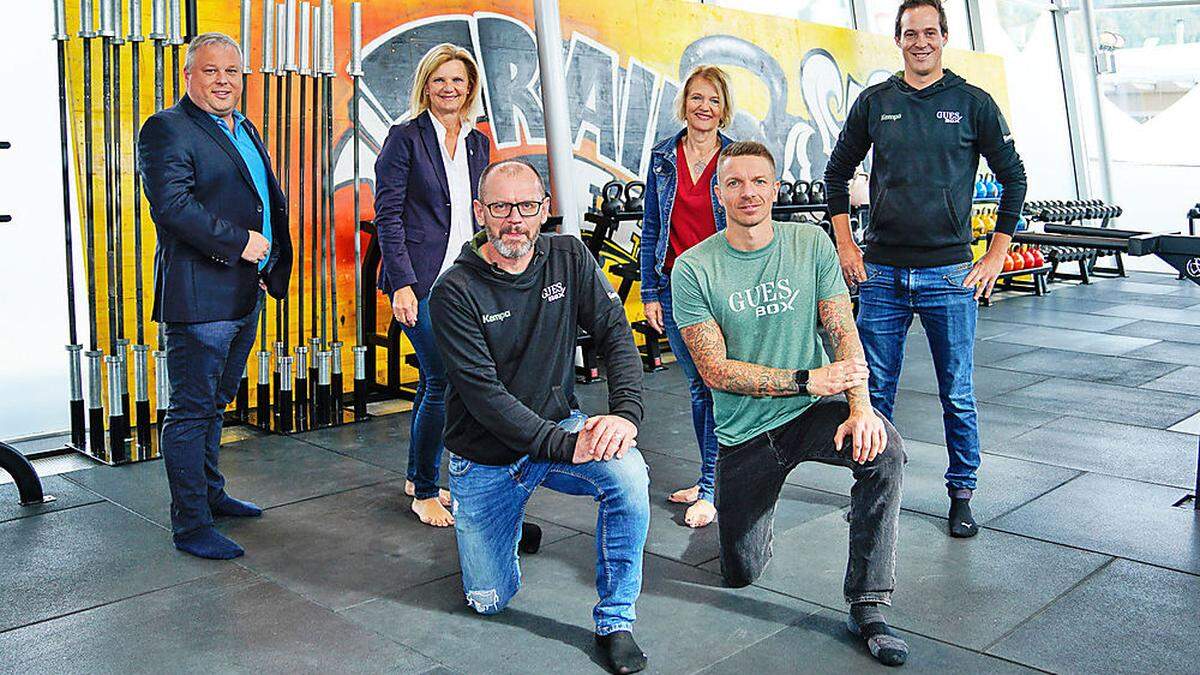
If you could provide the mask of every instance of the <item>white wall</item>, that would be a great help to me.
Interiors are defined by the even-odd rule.
[[[4,328],[0,332],[0,440],[64,430],[68,427],[67,331],[65,265],[57,82],[56,47],[52,38],[52,4],[47,1],[6,3],[0,14],[0,41],[5,55],[0,60],[0,79],[7,89],[7,104],[0,107],[0,140],[12,142],[12,149],[0,151],[0,212],[13,216],[12,222],[0,224],[0,315]],[[81,258],[76,246],[77,298],[85,303]],[[86,321],[80,321],[81,341],[86,345]]]

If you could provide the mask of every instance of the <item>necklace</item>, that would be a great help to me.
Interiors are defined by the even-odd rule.
[[[712,148],[705,152],[705,154],[697,159],[691,164],[692,174],[695,176],[702,174],[719,145],[719,143]],[[688,149],[686,145],[684,146],[685,154],[688,154]]]

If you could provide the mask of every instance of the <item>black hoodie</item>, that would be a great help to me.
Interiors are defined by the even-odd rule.
[[[1025,171],[1005,119],[990,95],[947,69],[939,81],[921,90],[914,89],[898,74],[863,91],[852,106],[825,171],[830,216],[849,212],[848,180],[874,144],[870,181],[871,215],[866,237],[866,261],[900,267],[930,267],[971,261],[972,232],[970,221],[975,182],[981,154],[1004,189],[998,210],[996,232],[1013,234],[1026,193]]]
[[[544,460],[571,462],[577,435],[555,425],[580,405],[573,392],[578,327],[588,332],[606,362],[610,412],[640,426],[642,415],[642,367],[620,299],[583,243],[573,236],[539,234],[532,261],[523,273],[512,275],[485,261],[477,249],[487,239],[484,231],[465,244],[457,260],[435,283],[430,296],[431,322],[449,380],[444,444],[455,454],[485,465],[509,465],[525,455]]]

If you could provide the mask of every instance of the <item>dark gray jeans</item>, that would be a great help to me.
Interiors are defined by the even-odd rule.
[[[905,458],[902,439],[890,422],[883,420],[888,434],[887,448],[865,465],[851,460],[851,439],[847,438],[840,453],[832,444],[837,427],[846,420],[850,410],[846,400],[824,398],[793,420],[738,445],[720,447],[716,471],[716,505],[719,530],[721,571],[727,584],[738,588],[755,582],[771,559],[774,513],[781,488],[788,474],[801,462],[813,461],[850,468],[856,477],[851,496],[849,557],[843,591],[847,603],[874,602],[889,604],[895,581],[895,551]]]

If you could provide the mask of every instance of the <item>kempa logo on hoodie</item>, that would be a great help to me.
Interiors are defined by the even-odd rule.
[[[511,310],[507,310],[499,313],[489,314],[485,314],[481,317],[483,324],[501,321],[511,316]]]
[[[880,120],[881,121],[896,121],[902,118],[902,113],[896,113],[894,114],[882,114]]]

